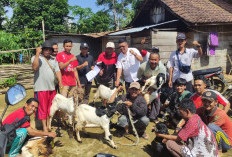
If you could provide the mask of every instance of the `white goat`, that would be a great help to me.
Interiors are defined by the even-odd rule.
[[[82,129],[85,133],[85,127],[87,123],[89,123],[96,124],[100,126],[104,129],[105,135],[105,139],[109,142],[112,147],[116,149],[117,147],[113,141],[112,138],[112,136],[109,130],[110,119],[111,118],[106,115],[104,115],[100,117],[96,115],[96,108],[93,107],[86,104],[82,104],[79,106],[77,106],[77,108],[75,111],[75,121],[78,122],[74,124],[74,129],[75,127],[78,142],[82,142],[80,137],[79,130],[81,130]]]
[[[51,129],[51,124],[52,119],[54,115],[57,112],[55,111],[61,110],[66,113],[68,113],[69,120],[69,124],[72,125],[72,117],[75,112],[74,112],[76,104],[77,106],[78,104],[78,96],[69,98],[67,98],[64,96],[60,94],[56,94],[56,95],[53,100],[52,103],[50,110],[50,123],[49,127],[50,127],[49,129]]]
[[[117,89],[116,86],[114,89],[110,89],[110,88],[105,86],[101,84],[98,88],[94,96],[93,104],[98,98],[107,99],[109,101],[111,97],[113,94]]]

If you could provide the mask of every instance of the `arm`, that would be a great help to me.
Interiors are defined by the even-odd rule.
[[[172,81],[173,71],[173,67],[170,67],[169,72],[169,87],[172,88]]]
[[[168,140],[181,141],[182,141],[180,137],[175,135],[169,135],[156,133],[156,136],[161,137]]]
[[[35,71],[39,68],[39,57],[42,51],[41,47],[37,47],[39,48],[36,48],[36,54],[34,60],[32,64],[32,68],[34,72]]]
[[[85,67],[86,66],[88,66],[88,62],[86,60],[84,63],[78,66],[77,65],[77,70],[79,70]]]
[[[119,86],[115,91],[111,97],[108,103],[113,103],[115,100],[117,93],[123,89],[123,86]]]
[[[135,56],[136,59],[141,62],[143,61],[143,57],[140,55],[139,55],[136,53],[131,49],[130,48],[130,53]]]
[[[76,60],[76,59],[75,55],[74,57],[69,60],[69,61],[65,63],[61,62],[59,62],[59,68],[62,70],[66,68],[67,66],[68,68],[68,66],[71,62]]]
[[[28,135],[33,136],[43,136],[56,137],[56,133],[52,132],[46,132],[34,129],[30,127],[26,128],[28,132]]]
[[[118,86],[119,85],[119,81],[122,73],[122,68],[118,68],[117,70],[117,74],[116,79],[115,86]]]
[[[140,81],[142,78],[143,72],[144,72],[141,66],[143,65],[140,65],[140,66],[137,73],[137,77]]]
[[[227,113],[230,109],[230,107],[231,105],[229,101],[226,105],[226,106],[223,107],[223,110]]]
[[[59,85],[62,89],[63,88],[62,79],[61,73],[62,72],[58,71],[56,73],[57,80],[58,78]]]
[[[77,69],[78,68],[75,68],[74,73],[77,83],[78,87],[81,88],[81,86],[78,74]]]
[[[201,46],[197,41],[193,41],[193,45],[197,47],[198,51],[198,55],[201,56],[203,54]]]

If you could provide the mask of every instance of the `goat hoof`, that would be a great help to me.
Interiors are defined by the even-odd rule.
[[[82,141],[78,141],[78,143],[82,143]]]
[[[115,146],[112,148],[116,149],[119,147]]]

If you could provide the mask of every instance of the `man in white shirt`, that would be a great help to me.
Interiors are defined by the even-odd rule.
[[[128,44],[126,40],[120,39],[119,41],[119,45],[121,53],[119,54],[116,67],[117,69],[117,77],[115,82],[115,86],[118,86],[120,81],[120,78],[123,71],[123,74],[125,82],[126,90],[127,90],[131,82],[135,82],[138,81],[137,74],[137,72],[140,66],[140,63],[143,59],[139,51],[135,48],[129,48]]]
[[[197,50],[193,49],[186,48],[186,44],[187,42],[186,37],[184,33],[179,33],[177,36],[176,40],[177,46],[178,49],[175,51],[171,53],[169,61],[170,61],[169,78],[169,87],[172,88],[173,81],[174,83],[177,78],[182,78],[186,80],[187,81],[186,88],[188,90],[193,93],[193,88],[192,83],[193,77],[191,69],[191,63],[193,58],[199,58],[203,53],[201,47],[201,46],[197,41],[193,41],[193,45],[197,47]]]

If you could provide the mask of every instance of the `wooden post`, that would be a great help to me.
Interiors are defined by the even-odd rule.
[[[44,24],[44,20],[42,20],[42,25],[43,37],[43,41],[45,41],[45,35]]]

